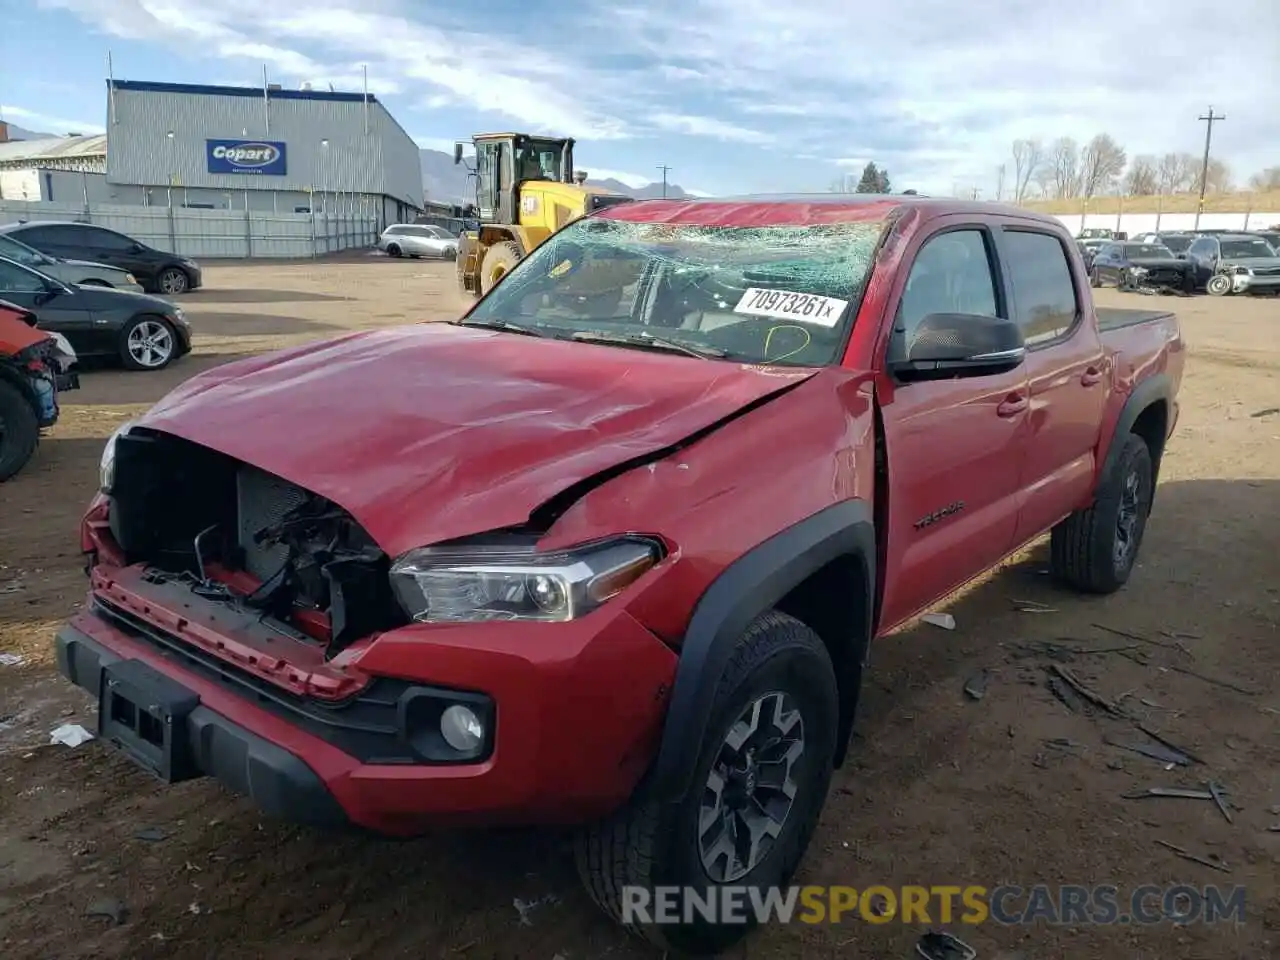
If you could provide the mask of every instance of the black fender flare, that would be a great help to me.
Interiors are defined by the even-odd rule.
[[[1124,439],[1132,430],[1139,417],[1155,403],[1164,402],[1172,416],[1173,387],[1170,377],[1164,373],[1156,373],[1141,381],[1126,400],[1119,416],[1100,470],[1095,495],[1105,488],[1116,469]],[[1153,455],[1153,481],[1158,480],[1159,468],[1167,436],[1160,438],[1159,448]]]
[[[703,593],[694,609],[682,645],[660,745],[647,789],[657,799],[674,802],[688,793],[712,711],[716,689],[737,641],[753,619],[771,608],[807,578],[840,557],[857,556],[865,581],[865,621],[857,647],[844,661],[843,672],[850,683],[841,678],[842,704],[836,763],[842,762],[852,726],[857,688],[870,639],[876,580],[876,548],[871,506],[863,501],[847,500],[828,507],[765,540],[729,565]]]

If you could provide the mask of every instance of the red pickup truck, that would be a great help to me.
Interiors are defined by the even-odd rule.
[[[917,198],[824,198],[652,201],[613,207],[568,225],[526,258],[459,321],[370,331],[225,365],[192,378],[106,444],[99,492],[82,523],[91,601],[56,634],[61,673],[100,698],[100,736],[169,782],[208,774],[280,818],[408,836],[433,824],[566,823],[581,824],[578,865],[595,900],[624,922],[626,889],[756,887],[787,883],[807,847],[834,772],[846,756],[870,643],[1048,531],[1053,573],[1076,590],[1108,594],[1128,581],[1147,520],[1184,365],[1179,327],[1169,313],[1097,310],[1073,239],[1056,220],[1006,206]],[[673,925],[629,919],[636,932],[679,950],[717,950],[752,925],[698,917]]]

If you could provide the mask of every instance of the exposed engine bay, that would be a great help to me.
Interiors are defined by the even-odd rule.
[[[185,584],[199,598],[228,605],[295,639],[306,638],[325,646],[326,660],[361,638],[408,622],[391,592],[388,557],[348,513],[321,496],[205,447],[163,433],[139,429],[117,439],[109,516],[112,534],[130,564],[145,563],[149,583]]]

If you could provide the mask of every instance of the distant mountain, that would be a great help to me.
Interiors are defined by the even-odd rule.
[[[420,152],[424,191],[427,199],[438,202],[453,203],[469,202],[474,200],[474,184],[469,180],[466,168],[461,165],[455,165],[451,154],[423,148]],[[638,199],[661,198],[663,189],[661,183],[651,183],[637,189],[612,179],[596,180],[588,179],[588,184]],[[691,196],[677,185],[667,184],[667,198],[679,199]]]
[[[58,136],[57,134],[33,131],[23,128],[9,122],[8,127],[9,140],[34,140],[52,138]]]

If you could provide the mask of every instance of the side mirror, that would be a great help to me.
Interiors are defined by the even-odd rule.
[[[142,244],[138,242],[133,242],[129,248],[129,252],[134,253],[143,253],[147,248]]]
[[[461,163],[463,155],[463,144],[460,142],[455,142],[454,151],[454,162],[456,166]]]
[[[916,327],[908,343],[901,332],[894,333],[902,347],[888,364],[890,371],[901,380],[932,380],[993,375],[1013,370],[1025,361],[1026,351],[1021,329],[1016,322],[1010,319],[963,313],[936,313],[925,316]]]

